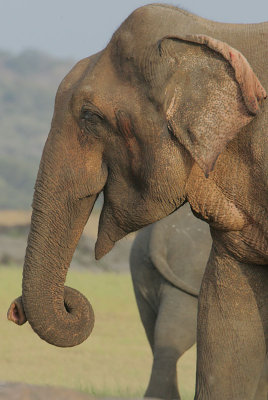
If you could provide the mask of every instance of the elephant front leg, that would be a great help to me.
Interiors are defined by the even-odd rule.
[[[267,336],[267,305],[268,295],[267,291],[268,281],[267,266],[257,266],[240,263],[228,256],[224,255],[213,246],[202,284],[199,300],[197,338],[197,379],[195,400],[253,400],[255,395],[265,358],[266,349],[265,338],[265,328]]]
[[[255,395],[254,400],[267,400],[268,398],[268,357],[266,357],[265,365],[264,365],[261,376],[259,382],[257,390]]]

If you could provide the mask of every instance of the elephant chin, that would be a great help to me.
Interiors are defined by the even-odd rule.
[[[104,256],[111,251],[114,246],[115,242],[110,239],[107,233],[103,233],[102,235],[98,235],[98,238],[95,245],[95,256],[96,260],[98,260],[102,258]]]
[[[111,251],[114,246],[115,242],[116,242],[126,236],[127,232],[118,226],[115,220],[105,206],[104,206],[100,217],[97,240],[95,246],[95,256],[96,260],[100,259],[104,256]]]

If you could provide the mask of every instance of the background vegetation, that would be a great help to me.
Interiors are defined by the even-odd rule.
[[[56,59],[40,52],[28,50],[18,55],[13,55],[9,53],[0,51],[0,194],[0,209],[30,209],[34,184],[43,146],[47,137],[51,121],[56,90],[60,82],[73,65],[75,61]]]

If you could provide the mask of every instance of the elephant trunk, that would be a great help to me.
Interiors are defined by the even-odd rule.
[[[23,271],[22,304],[27,319],[35,332],[43,339],[54,346],[69,347],[77,345],[84,341],[91,333],[94,323],[94,315],[92,307],[86,298],[79,292],[64,285],[68,268],[79,239],[93,207],[97,196],[96,195],[73,201],[69,199],[54,201],[47,199],[47,207],[34,200],[31,226]],[[44,203],[44,197],[41,202]]]

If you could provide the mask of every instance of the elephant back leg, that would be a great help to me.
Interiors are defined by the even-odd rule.
[[[150,397],[168,399],[180,399],[177,378],[177,362],[182,355],[195,343],[196,336],[197,299],[182,292],[175,287],[166,282],[161,285],[160,302],[158,313],[155,325],[154,336],[153,357],[154,355],[151,377],[145,396]]]
[[[137,235],[131,249],[130,258],[130,268],[134,292],[141,320],[144,327],[147,338],[151,347],[153,353],[154,336],[155,324],[158,312],[159,302],[159,292],[162,279],[158,271],[154,267],[148,255],[149,253],[148,248],[150,229],[149,227],[140,231]]]

